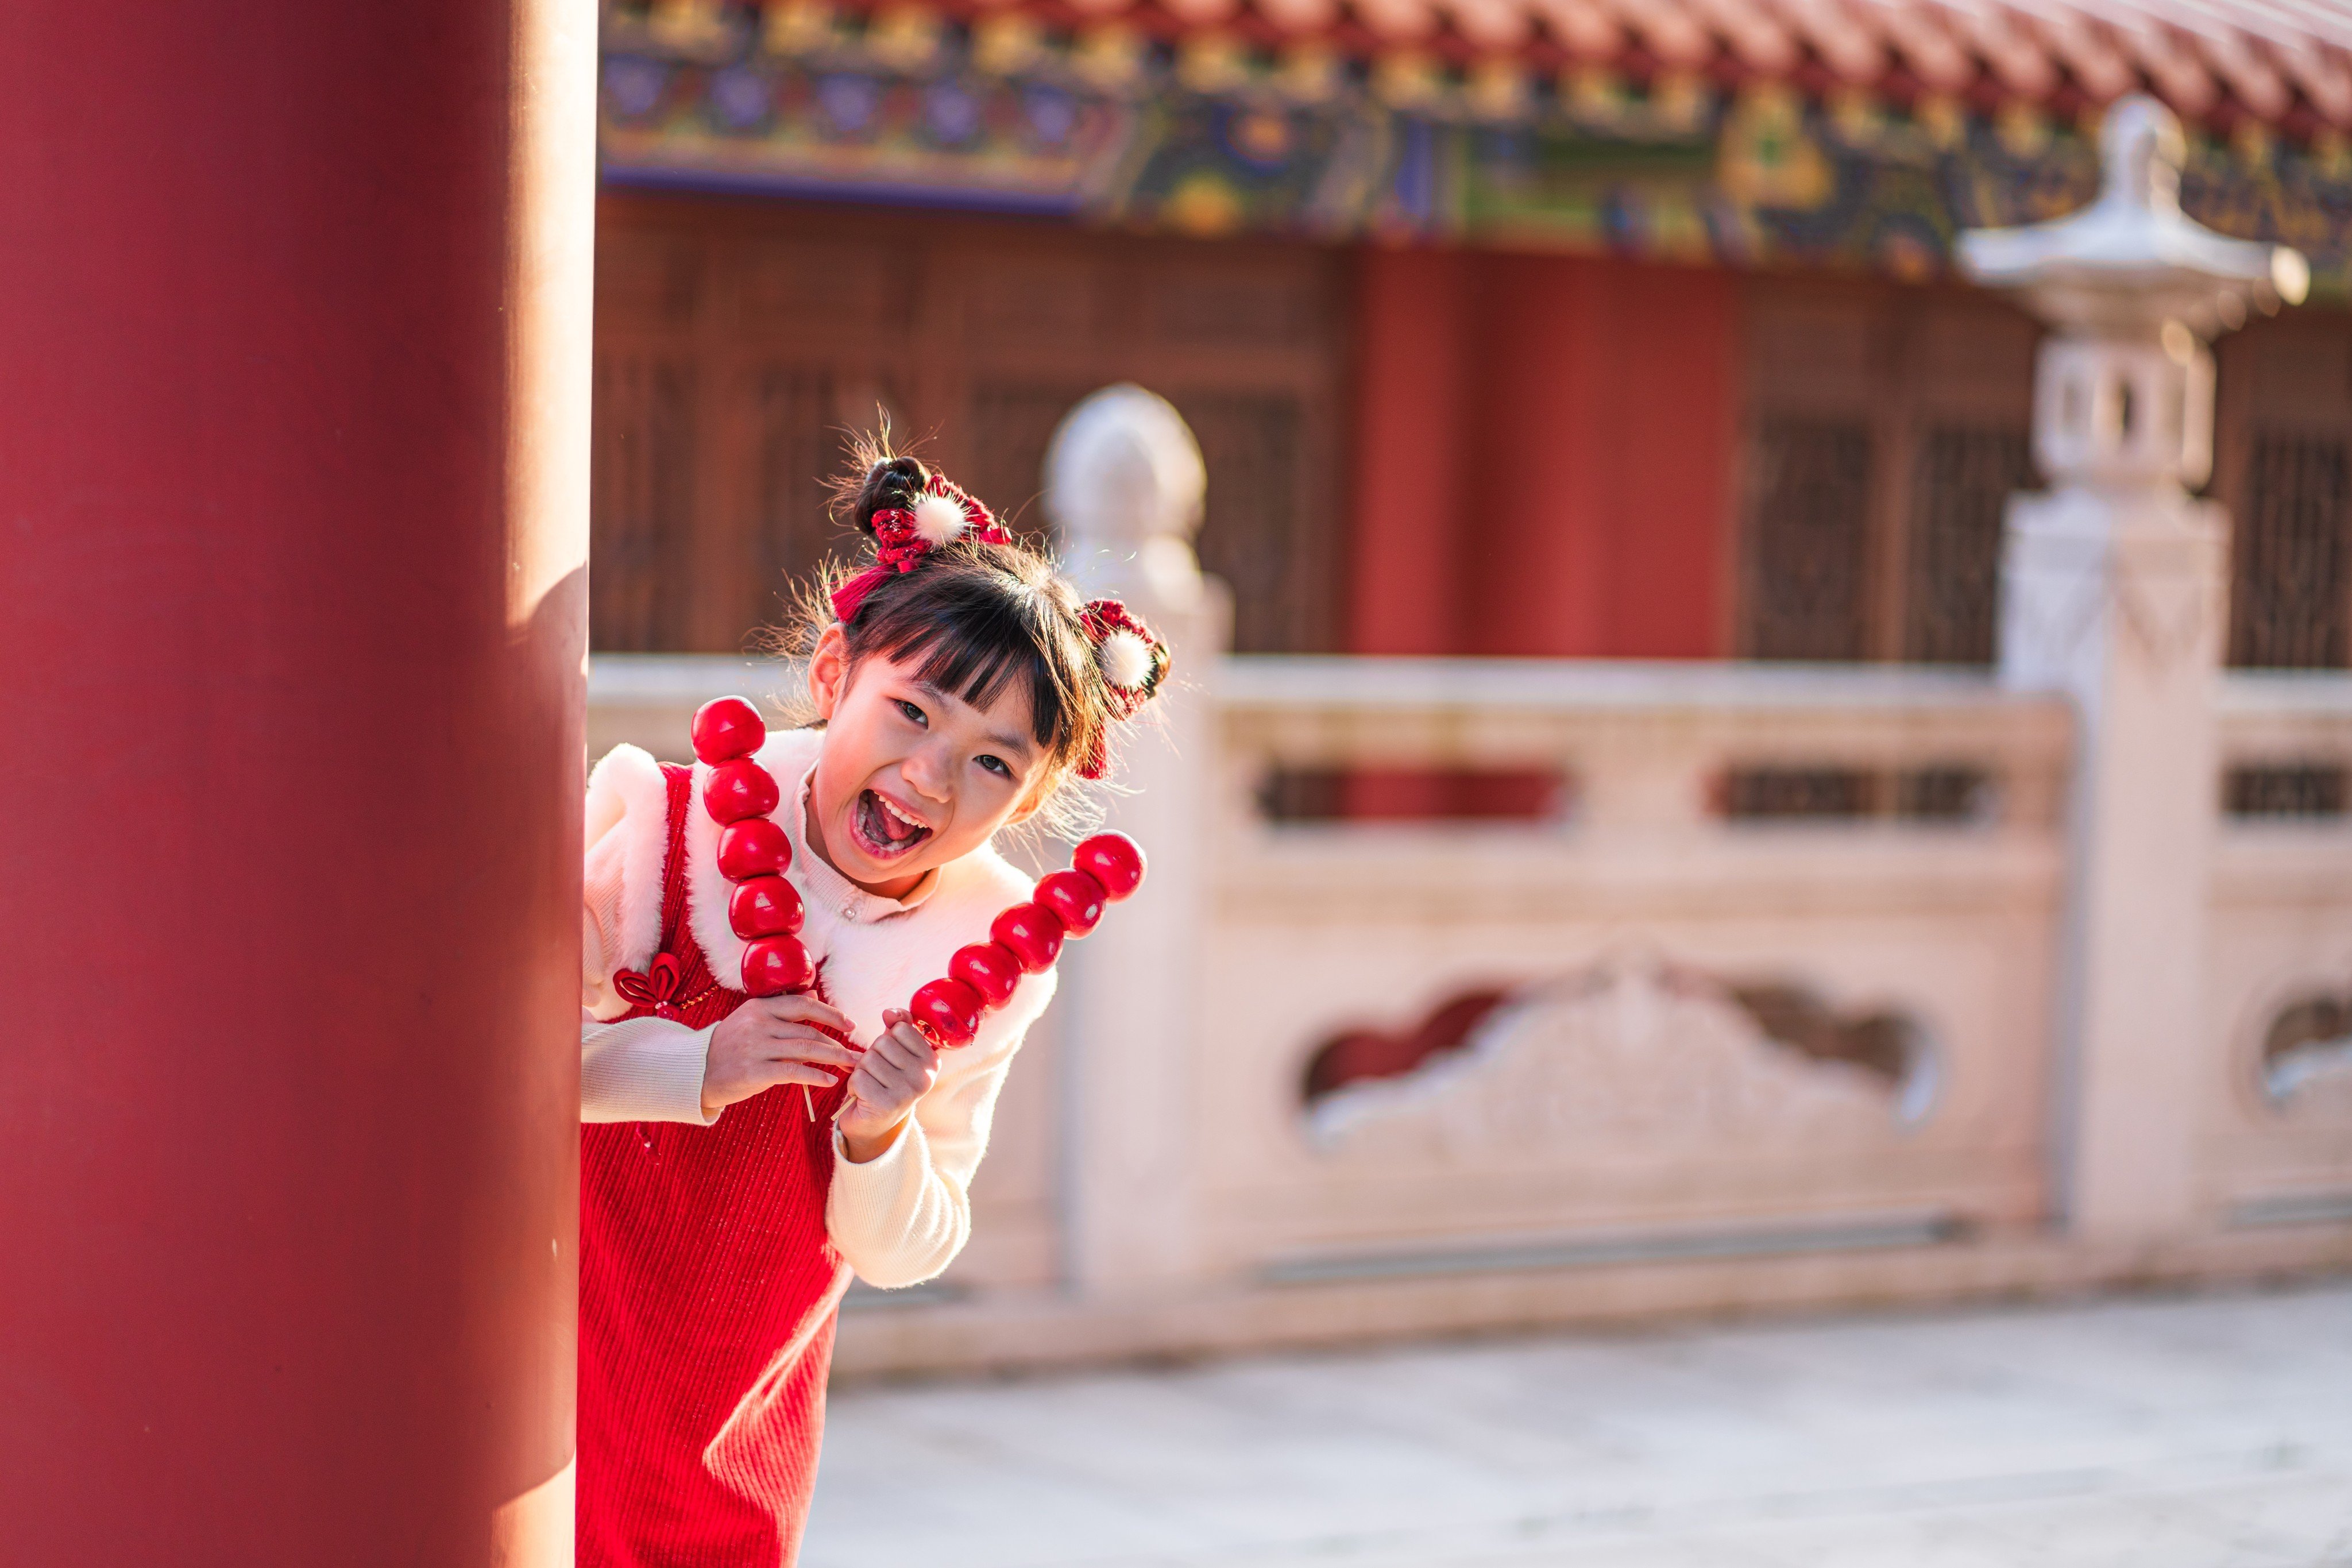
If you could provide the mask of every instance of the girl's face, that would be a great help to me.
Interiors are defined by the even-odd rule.
[[[836,625],[824,632],[809,665],[810,692],[827,727],[811,789],[807,831],[810,847],[845,878],[878,897],[901,898],[915,889],[928,872],[975,850],[1002,827],[1028,816],[1044,801],[1050,783],[1051,762],[1032,734],[1030,705],[1022,681],[1009,681],[984,710],[919,680],[912,664],[873,657],[851,668],[842,631]]]

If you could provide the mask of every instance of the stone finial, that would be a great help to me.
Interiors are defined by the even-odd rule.
[[[2178,188],[2187,146],[2178,120],[2155,99],[2134,95],[2110,108],[2102,129],[2103,189],[2090,206],[2052,222],[2007,229],[1970,231],[1960,237],[1959,255],[1965,271],[1979,283],[2021,292],[2053,324],[2082,332],[2146,337],[2175,321],[2204,339],[2242,323],[2250,309],[2266,311],[2303,300],[2308,285],[2308,264],[2291,247],[2226,237],[2189,219],[2180,209]]]
[[[1048,517],[1061,527],[1064,556],[1074,577],[1089,595],[1119,597],[1156,618],[1198,607],[1205,589],[1190,539],[1201,521],[1206,470],[1197,441],[1180,414],[1166,400],[1133,384],[1118,384],[1087,395],[1066,416],[1051,441],[1045,461],[1044,504]]]
[[[1181,416],[1166,400],[1134,384],[1118,384],[1089,395],[1066,416],[1055,433],[1046,456],[1044,505],[1049,517],[1061,526],[1074,549],[1136,551],[1155,539],[1187,541],[1199,523],[1205,486],[1205,468],[1198,443]]]
[[[2293,248],[2227,237],[2195,223],[2180,208],[2179,188],[2186,145],[2178,120],[2154,99],[2132,96],[2110,109],[2102,130],[2103,189],[2089,207],[2046,224],[1964,234],[1959,249],[1965,269],[1981,283],[2015,292],[2057,329],[2041,348],[2032,433],[2037,461],[2053,482],[2099,487],[2195,486],[2206,479],[2211,463],[2213,372],[2203,341],[2242,323],[2251,309],[2264,311],[2303,300],[2308,267]]]

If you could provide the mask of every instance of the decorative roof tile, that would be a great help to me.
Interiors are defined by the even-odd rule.
[[[2149,90],[2191,119],[2232,121],[2245,116],[2292,128],[2352,127],[2352,5],[2332,0],[961,0],[966,6],[1104,16],[1124,15],[1167,31],[1241,26],[1276,44],[1324,37],[1352,53],[1376,52],[1385,45],[1434,50],[1465,62],[1515,49],[1550,62],[1639,62],[1733,79],[1806,75],[1818,86],[1843,84],[1907,95],[1926,92],[2103,103],[2135,90]]]
[[[1946,269],[1959,230],[2045,221],[2082,205],[2097,187],[2094,132],[2104,104],[2150,86],[2192,111],[2181,199],[2198,221],[2239,237],[2292,244],[2311,259],[2316,289],[2336,300],[2352,294],[2352,14],[2304,0],[2050,0],[2032,10],[2000,0],[605,0],[600,148],[606,180],[1075,215],[1109,226],[1211,235],[1255,233],[1412,239],[1718,261],[1729,267],[1855,265],[1916,279]]]

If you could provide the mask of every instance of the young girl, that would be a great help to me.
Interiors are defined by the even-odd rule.
[[[967,1194],[1011,1057],[1054,993],[1053,972],[1026,977],[968,1047],[941,1052],[902,1010],[911,993],[1028,893],[1028,882],[991,847],[996,832],[1048,810],[1071,773],[1100,774],[1111,723],[1132,714],[1164,679],[1166,650],[1113,604],[1084,605],[1049,563],[1014,542],[977,502],[912,458],[882,457],[846,498],[875,552],[865,571],[837,583],[812,618],[807,681],[816,723],[773,735],[756,757],[776,782],[817,985],[809,994],[752,999],[734,989],[742,955],[715,857],[719,829],[699,800],[707,766],[666,766],[627,745],[603,759],[589,782],[585,889],[581,1287],[577,1555],[583,1568],[775,1568],[794,1559],[814,1479],[836,1309],[850,1275],[892,1288],[934,1278],[963,1247],[971,1222]]]

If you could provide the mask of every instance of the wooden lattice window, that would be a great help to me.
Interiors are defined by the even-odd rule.
[[[698,384],[694,365],[681,356],[618,349],[597,356],[591,387],[596,424],[592,463],[592,531],[597,569],[591,575],[592,619],[600,647],[629,651],[688,646],[692,533],[697,504],[695,436]]]
[[[2336,817],[2346,815],[2347,771],[2344,764],[2323,762],[2277,762],[2242,764],[2231,768],[2224,776],[2224,810],[2235,817]]]
[[[2352,317],[2316,307],[2285,313],[2224,338],[2218,346],[2219,394],[2214,491],[2231,514],[2232,564],[2229,658],[2235,666],[2340,668],[2352,661]]]
[[[1299,488],[1308,478],[1309,409],[1292,393],[1234,394],[1209,392],[1181,395],[1175,401],[1200,439],[1210,480],[1198,548],[1204,566],[1233,587],[1235,606],[1234,642],[1237,648],[1272,650],[1330,647],[1334,630],[1328,585],[1309,580],[1307,574],[1333,569],[1328,550],[1306,531],[1318,520]]]
[[[1908,510],[1907,580],[1904,598],[1903,658],[1915,662],[1988,664],[1995,658],[2001,530],[2009,497],[2033,483],[2028,433],[2018,427],[1937,425],[1926,430],[1916,450]]]
[[[1338,495],[1341,304],[1339,258],[1314,246],[1147,240],[1039,224],[614,194],[600,204],[592,639],[596,648],[734,651],[751,629],[777,619],[786,583],[855,543],[825,518],[823,483],[841,464],[847,432],[872,427],[878,414],[1022,528],[1042,529],[1041,467],[1051,432],[1077,399],[1106,384],[1133,380],[1167,395],[1196,427],[1211,480],[1201,553],[1235,589],[1236,646],[1244,651],[1323,651],[1332,647],[1339,570],[1329,505]]]
[[[1749,466],[1748,524],[1745,543],[1748,654],[1760,658],[1849,660],[1865,657],[1870,627],[1868,572],[1873,446],[1871,430],[1860,422],[1800,418],[1765,419],[1757,433]]]
[[[2347,574],[2347,442],[2341,437],[2261,432],[2250,443],[2243,510],[2236,519],[2230,661],[2245,667],[2336,668],[2347,663],[2347,592],[2352,592],[2352,574]]]
[[[975,384],[971,402],[970,482],[976,492],[1003,511],[1011,526],[1024,532],[1045,531],[1048,525],[1040,504],[1043,467],[1053,432],[1072,406],[1094,389],[1093,385],[1073,381],[1030,384],[986,379]]]
[[[747,475],[747,574],[768,602],[752,601],[747,611],[757,619],[772,620],[789,612],[786,584],[803,581],[821,562],[845,553],[854,542],[833,522],[827,480],[849,460],[851,433],[874,428],[886,415],[898,426],[906,402],[895,377],[879,381],[862,374],[787,362],[755,364],[746,372],[752,471]]]
[[[2003,302],[1953,289],[1906,288],[1864,279],[1759,277],[1748,284],[1747,405],[1737,648],[1755,658],[1989,663],[1994,655],[2000,534],[2009,495],[2033,483],[2028,453],[2035,324]]]

